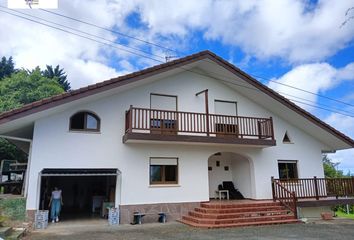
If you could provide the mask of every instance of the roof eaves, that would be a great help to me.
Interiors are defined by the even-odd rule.
[[[255,79],[235,66],[210,51],[207,50],[155,66],[139,71],[91,85],[68,92],[37,101],[23,106],[23,107],[5,112],[0,115],[0,124],[16,119],[23,116],[27,115],[56,106],[94,94],[138,80],[175,68],[206,58],[210,59],[226,69],[240,76],[247,82],[296,112],[325,130],[331,133],[335,136],[341,139],[354,148],[354,140],[342,133],[305,110],[301,108],[286,98]]]
[[[187,63],[193,62],[198,60],[204,56],[211,53],[210,51],[204,51],[194,54],[178,59],[165,63],[160,64],[140,71],[135,72],[122,76],[114,78],[98,83],[87,86],[81,88],[57,95],[40,100],[32,103],[27,104],[19,108],[7,111],[0,114],[0,124],[16,119],[24,116],[27,110],[30,114],[56,106],[60,104],[69,102],[68,98],[73,98],[73,101],[81,97],[79,96],[85,97],[91,95],[90,92],[93,94],[100,92],[99,89],[107,88],[112,85],[117,84],[120,86],[128,83],[133,80],[138,80],[148,75],[152,75],[178,67]],[[50,104],[50,106],[44,108],[44,106]]]
[[[235,73],[241,74],[242,78],[255,87],[256,87],[273,98],[277,100],[286,106],[304,117],[323,129],[329,132],[333,135],[340,138],[348,144],[354,148],[354,140],[344,134],[331,126],[297,105],[285,97],[278,93],[273,90],[267,86],[261,83],[251,76],[225,60],[215,54],[210,52],[212,59],[210,60],[215,60],[227,69]]]

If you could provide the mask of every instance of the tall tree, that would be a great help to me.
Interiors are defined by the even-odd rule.
[[[10,75],[15,72],[14,62],[13,61],[12,57],[9,57],[7,60],[5,56],[3,56],[0,63],[0,80],[6,77],[12,76]]]
[[[343,171],[339,170],[336,169],[339,164],[340,163],[334,163],[327,155],[323,155],[322,162],[323,160],[324,173],[326,178],[330,178],[343,177]]]
[[[59,65],[58,65],[54,68],[50,65],[46,65],[46,70],[43,71],[43,76],[49,78],[53,79],[56,78],[58,82],[66,92],[70,90],[71,88],[69,81],[68,83],[66,72],[65,74],[64,69],[60,69]]]
[[[6,111],[17,108],[29,103],[64,92],[63,89],[56,79],[45,78],[38,67],[32,71],[20,70],[9,77],[5,77],[0,82],[0,113]],[[16,148],[16,147],[5,140],[0,138],[0,160],[5,159],[18,160],[22,161],[26,159],[26,155],[21,151]]]
[[[48,97],[58,94],[63,92],[63,89],[58,82],[54,79],[49,79],[43,76],[39,68],[38,67],[30,73],[24,70],[21,70],[14,74],[10,77],[4,78],[0,83],[0,112],[9,110],[20,107],[25,104],[26,104]]]

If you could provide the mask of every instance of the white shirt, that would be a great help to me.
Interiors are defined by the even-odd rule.
[[[60,199],[61,197],[61,195],[62,191],[60,190],[54,190],[56,191],[52,191],[52,199]]]

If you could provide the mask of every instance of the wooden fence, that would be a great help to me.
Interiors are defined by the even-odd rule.
[[[273,198],[282,198],[277,191],[277,186],[280,185],[292,192],[296,193],[296,198],[300,199],[313,198],[317,199],[325,197],[339,197],[354,196],[354,178],[320,178],[315,177],[311,178],[291,179],[276,179],[272,178]],[[278,183],[277,185],[274,183]]]

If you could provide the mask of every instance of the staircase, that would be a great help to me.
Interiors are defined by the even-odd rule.
[[[215,228],[234,227],[243,226],[266,225],[274,224],[297,223],[299,222],[292,213],[278,202],[267,201],[267,202],[250,201],[246,201],[224,202],[216,202],[218,201],[201,203],[200,207],[195,208],[194,210],[189,212],[187,216],[183,216],[180,222],[191,226],[205,228]]]
[[[24,235],[25,234],[25,230],[24,228],[20,228],[4,227],[0,227],[0,239],[13,240],[21,239]]]

